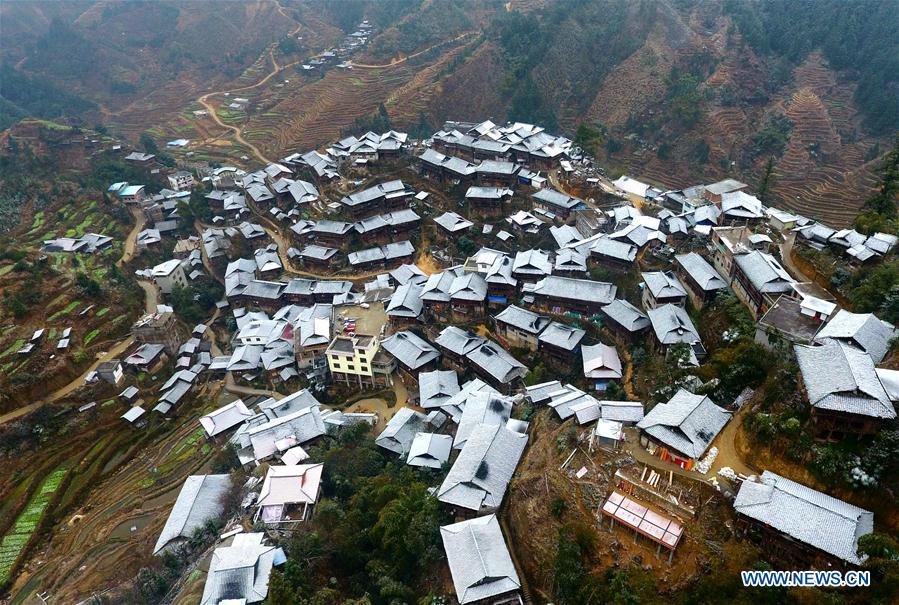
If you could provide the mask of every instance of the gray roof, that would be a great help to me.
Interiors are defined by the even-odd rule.
[[[636,423],[644,418],[644,410],[642,402],[628,401],[616,401],[605,400],[600,401],[601,413],[601,418],[612,421]]]
[[[399,242],[393,242],[389,243],[383,247],[385,260],[390,260],[407,256],[411,256],[415,253],[415,249],[409,240],[404,240]]]
[[[476,171],[479,173],[514,175],[518,171],[519,167],[512,162],[493,160],[484,160],[477,166]]]
[[[771,527],[793,538],[845,561],[857,565],[865,560],[857,555],[858,539],[874,531],[873,513],[778,475],[770,471],[764,471],[760,482],[744,481],[734,502],[734,507],[737,512]]]
[[[511,304],[493,318],[497,321],[533,335],[539,335],[550,323],[550,318],[519,307]]]
[[[438,499],[442,502],[476,511],[485,508],[494,508],[500,505],[510,481],[527,444],[527,435],[519,432],[512,431],[503,424],[479,424],[473,428],[464,446],[437,492]]]
[[[587,256],[575,249],[563,248],[557,252],[554,264],[554,271],[574,271],[587,272]]]
[[[407,407],[403,407],[398,410],[388,422],[384,429],[376,439],[375,443],[380,446],[402,456],[406,455],[410,450],[413,440],[417,434],[425,430],[428,425],[428,416]]]
[[[356,265],[365,263],[381,261],[385,259],[385,254],[382,247],[376,247],[348,253],[348,260],[351,265]]]
[[[472,186],[467,189],[465,196],[466,199],[487,199],[499,201],[506,196],[510,196],[513,194],[512,190],[504,187],[494,187]]]
[[[422,286],[410,282],[403,285],[399,286],[391,297],[386,310],[387,316],[398,317],[417,318],[421,313],[423,303],[421,296]]]
[[[454,449],[461,449],[476,426],[484,424],[497,425],[504,425],[510,418],[513,405],[513,399],[491,391],[479,391],[468,394],[454,440],[453,445]]]
[[[528,368],[522,364],[496,343],[490,341],[486,341],[466,354],[467,358],[474,364],[482,369],[502,384],[508,384],[516,379],[523,378],[528,373]]]
[[[452,233],[465,230],[471,227],[475,224],[454,212],[447,212],[433,219],[436,223],[444,229]]]
[[[495,515],[489,515],[441,527],[441,535],[458,601],[461,605],[518,590],[521,584],[503,537],[500,525]]]
[[[591,379],[620,379],[622,376],[622,366],[620,358],[614,346],[606,345],[602,343],[598,343],[594,345],[582,345],[581,349],[584,377]]]
[[[487,295],[487,283],[484,278],[480,274],[472,272],[464,272],[463,274],[455,278],[452,282],[449,289],[450,296],[452,300],[484,301]]]
[[[440,469],[449,459],[452,448],[452,437],[448,435],[420,432],[415,435],[408,451],[406,463],[410,465],[436,469]]]
[[[674,273],[670,271],[654,271],[650,272],[643,272],[642,277],[646,286],[654,298],[667,298],[676,297],[685,298],[687,294],[686,291]]]
[[[624,299],[617,299],[602,309],[604,314],[612,320],[630,332],[635,332],[643,330],[649,327],[651,322],[645,314],[639,309]]]
[[[230,488],[231,484],[229,475],[194,475],[187,477],[182,487],[153,550],[155,555],[173,540],[181,538],[186,540],[192,537],[194,530],[201,527],[208,521],[219,517],[224,509],[222,498]]]
[[[255,460],[259,461],[275,453],[309,441],[325,434],[326,430],[318,406],[311,406],[298,411],[266,422],[247,431],[250,444],[253,450],[253,456]],[[291,442],[287,447],[283,447],[287,442]]]
[[[314,406],[320,406],[320,403],[309,390],[305,388],[279,399],[269,398],[259,403],[259,409],[270,419],[280,418],[287,416]]]
[[[410,283],[414,283],[422,285],[427,281],[428,276],[415,265],[411,264],[404,264],[389,272],[390,277],[394,279],[399,285]]]
[[[817,339],[833,338],[847,342],[869,354],[876,364],[881,362],[889,350],[890,342],[897,334],[894,326],[870,313],[858,314],[841,309],[821,330],[818,335]]]
[[[582,279],[578,279],[555,276],[547,276],[535,284],[534,295],[542,295],[555,298],[577,301],[584,301],[596,304],[609,304],[614,300],[617,288],[614,284]]]
[[[405,185],[400,179],[378,184],[358,192],[348,195],[341,199],[341,203],[347,206],[356,206],[370,202],[386,196],[388,197],[399,194],[405,193]]]
[[[712,291],[728,287],[727,284],[714,268],[700,255],[694,252],[687,253],[689,254],[676,255],[675,259],[687,274],[705,291]]]
[[[345,222],[324,219],[315,223],[312,229],[312,233],[319,234],[330,234],[343,235],[347,233],[353,228],[353,224]]]
[[[586,331],[553,320],[539,336],[537,341],[544,343],[569,351],[574,351],[586,335]]]
[[[439,358],[439,352],[431,344],[414,333],[409,331],[401,331],[382,341],[381,347],[408,368],[415,370]]]
[[[896,412],[876,373],[873,360],[865,353],[839,340],[827,339],[819,346],[795,345],[795,352],[810,403],[816,408],[887,419],[896,418]]]
[[[590,246],[591,253],[599,256],[603,256],[627,262],[634,262],[637,252],[637,247],[628,242],[624,242],[612,239],[604,235],[596,238]]]
[[[756,289],[760,292],[766,293],[789,292],[794,281],[786,271],[772,255],[758,251],[754,251],[749,253],[735,256],[735,262]]]
[[[552,264],[547,253],[540,250],[533,250],[518,251],[513,262],[513,272],[534,276],[542,276],[549,275],[552,271]]]
[[[426,149],[418,158],[424,162],[436,166],[443,167],[449,171],[461,176],[472,175],[476,169],[474,165],[462,159],[452,156],[445,155],[432,149]]]
[[[283,562],[285,558],[282,549],[263,544],[264,533],[243,533],[235,535],[230,546],[217,547],[213,553],[200,605],[220,605],[224,603],[258,603],[266,598],[271,570],[274,564]]]
[[[308,245],[300,252],[300,256],[304,258],[320,260],[327,260],[333,257],[338,251],[338,249],[326,247],[312,244],[314,245]]]
[[[465,355],[487,341],[484,338],[455,326],[448,326],[443,329],[435,340],[435,344],[458,355]]]
[[[419,406],[426,409],[445,406],[448,401],[460,391],[460,387],[457,373],[452,370],[437,370],[429,372],[420,372],[419,377]]]
[[[657,440],[680,452],[693,458],[700,458],[717,435],[730,419],[731,413],[713,403],[708,397],[691,393],[681,388],[668,402],[656,405],[636,426]]]
[[[686,311],[682,308],[670,303],[647,311],[648,316],[659,342],[665,345],[680,343],[686,343],[691,344],[701,342],[700,336]]]
[[[551,188],[543,188],[532,194],[532,197],[542,203],[565,209],[571,209],[584,202],[576,197],[563,193]]]

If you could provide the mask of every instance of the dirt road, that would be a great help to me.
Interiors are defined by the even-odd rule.
[[[476,33],[472,31],[467,31],[449,40],[445,40],[431,46],[415,53],[392,60],[390,63],[377,65],[373,64],[364,64],[348,61],[346,62],[354,68],[373,69],[387,68],[403,64],[409,60],[424,54],[442,45],[457,41]]]
[[[125,240],[122,257],[115,263],[120,267],[129,262],[134,258],[136,250],[136,240],[137,236],[144,228],[146,220],[144,215],[140,208],[132,207],[131,213],[135,220],[135,224]]]
[[[784,243],[781,243],[779,247],[782,261],[789,272],[797,279],[807,282],[814,281],[807,276],[793,263],[791,255],[796,236],[795,232],[791,232],[785,236]]]

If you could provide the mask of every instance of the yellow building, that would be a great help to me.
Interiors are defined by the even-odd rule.
[[[395,361],[380,350],[380,343],[376,336],[358,335],[353,337],[345,336],[336,336],[325,351],[330,371],[334,382],[343,382],[349,384],[356,383],[360,388],[370,386],[387,386],[392,384],[391,374],[395,368]]]

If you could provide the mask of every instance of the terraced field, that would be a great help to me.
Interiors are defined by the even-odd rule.
[[[69,469],[68,465],[63,465],[45,478],[36,492],[32,497],[24,510],[20,513],[13,526],[0,543],[0,586],[6,584],[11,578],[11,573],[20,557],[28,544],[32,540],[35,529],[40,525],[50,503],[66,476]]]

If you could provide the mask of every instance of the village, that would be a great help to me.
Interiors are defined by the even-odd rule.
[[[593,511],[596,527],[633,543],[661,568],[676,562],[702,501],[690,486],[701,483],[733,508],[735,534],[759,544],[768,557],[790,568],[854,568],[864,563],[858,540],[875,529],[874,513],[741,459],[733,441],[755,399],[749,384],[732,393],[702,369],[732,329],[705,343],[707,311],[733,299],[753,330],[747,338],[771,353],[795,359],[807,412],[806,430],[821,442],[871,438],[896,417],[899,371],[879,367],[888,355],[897,329],[872,314],[853,313],[791,260],[793,247],[833,251],[851,268],[890,256],[899,237],[832,228],[784,209],[765,206],[745,183],[730,179],[671,192],[625,175],[612,181],[573,141],[534,124],[449,122],[424,141],[395,130],[349,136],[318,150],[301,150],[256,169],[221,166],[164,167],[149,153],[118,149],[124,160],[166,180],[167,188],[129,182],[109,183],[106,195],[136,218],[124,250],[146,297],[146,312],[131,328],[127,341],[103,354],[75,387],[95,398],[75,412],[89,415],[102,400],[115,399],[124,429],[138,433],[178,422],[193,405],[204,411],[194,426],[212,451],[231,453],[251,478],[236,486],[227,472],[186,476],[159,535],[141,537],[158,557],[181,548],[211,521],[222,526],[204,562],[201,605],[263,602],[272,572],[288,561],[281,542],[314,518],[330,466],[315,455],[322,443],[352,431],[367,430],[391,458],[424,473],[433,495],[453,521],[439,529],[452,593],[459,604],[534,603],[503,517],[521,460],[535,444],[533,416],[548,407],[552,422],[572,431],[558,473],[570,481],[588,483],[604,462],[617,464]],[[87,233],[44,241],[43,252],[88,256],[112,244],[109,236]],[[28,335],[16,356],[68,348],[70,327],[51,340],[42,328]],[[647,376],[660,366],[677,374],[674,383],[654,384]],[[190,149],[190,141],[176,140],[167,149]]]

